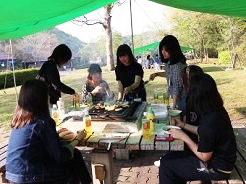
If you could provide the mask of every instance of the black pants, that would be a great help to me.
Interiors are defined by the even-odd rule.
[[[71,184],[90,184],[92,181],[89,173],[85,164],[82,156],[79,150],[75,148],[74,151],[74,158],[67,163],[66,164],[71,174],[71,175],[70,179],[68,183]]]
[[[209,166],[207,166],[195,156],[192,152],[188,151],[183,151],[181,152],[170,152],[161,158],[161,162],[159,170],[159,176],[160,184],[186,184],[187,181],[201,180],[205,181],[214,180],[222,180],[227,179],[229,178],[229,174],[221,173],[216,171],[212,168],[209,168]]]

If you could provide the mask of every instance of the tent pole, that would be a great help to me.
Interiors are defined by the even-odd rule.
[[[11,56],[12,67],[13,71],[13,76],[15,89],[16,97],[16,105],[18,102],[18,98],[16,84],[15,72],[14,63],[13,56],[12,43],[11,39],[9,40],[10,44]]]
[[[132,17],[132,13],[131,0],[130,0],[129,4],[130,2],[130,12],[131,26],[131,30],[132,44],[132,50],[134,56],[134,45],[133,32],[133,24]]]

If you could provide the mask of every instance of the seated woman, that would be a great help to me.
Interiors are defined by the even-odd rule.
[[[198,135],[198,143],[196,143],[184,132],[182,130],[174,129],[169,130],[171,134],[174,138],[182,140],[188,146],[191,151],[175,152],[170,152],[162,157],[159,172],[160,184],[184,184],[188,181],[197,180],[202,180],[206,181],[213,180],[221,180],[228,179],[233,169],[236,159],[236,143],[230,119],[223,105],[223,101],[219,93],[215,82],[212,77],[207,74],[203,74],[191,78],[189,86],[188,103],[191,111],[197,113],[200,117],[198,126],[187,124],[179,120],[175,119],[172,123],[186,130],[194,133]]]
[[[142,101],[146,101],[146,92],[144,86],[143,77],[144,73],[141,65],[137,62],[132,53],[131,49],[128,45],[124,44],[118,47],[117,52],[117,65],[115,71],[116,75],[116,79],[118,82],[118,100],[121,101],[123,97],[125,100],[130,101],[134,100],[134,98],[141,98]]]
[[[102,71],[99,64],[91,64],[88,70],[89,74],[85,83],[82,89],[82,102],[83,104],[87,104],[88,97],[92,97],[92,101],[94,105],[95,104],[101,101],[112,100],[114,97],[114,93],[110,91],[109,85],[108,85],[106,81],[102,80]]]
[[[91,179],[79,150],[75,149],[75,147],[82,138],[86,136],[83,131],[69,144],[62,146],[58,135],[56,131],[55,121],[50,117],[49,110],[49,102],[48,87],[42,80],[29,80],[22,85],[19,96],[18,104],[15,111],[11,125],[12,129],[9,141],[8,148],[6,166],[6,178],[12,183],[18,184],[23,183],[43,183],[52,184],[59,183],[64,184],[70,182],[75,184],[80,183],[87,184],[91,183]]]

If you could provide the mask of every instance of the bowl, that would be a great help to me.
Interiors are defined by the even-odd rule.
[[[168,114],[171,116],[177,116],[183,111],[179,110],[168,110]]]

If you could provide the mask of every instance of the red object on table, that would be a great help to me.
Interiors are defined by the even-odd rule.
[[[172,141],[175,139],[171,136],[167,137],[163,136],[156,136],[155,139],[157,141]]]

